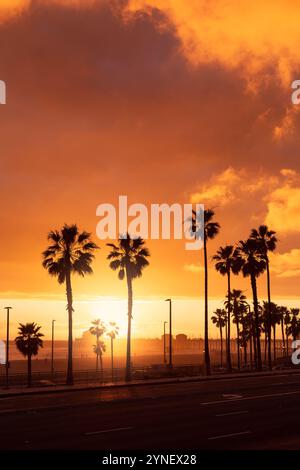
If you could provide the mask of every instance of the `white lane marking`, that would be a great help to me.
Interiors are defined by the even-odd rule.
[[[292,392],[288,392],[271,394],[259,395],[252,396],[234,399],[228,400],[223,400],[208,402],[204,402],[200,404],[202,405],[212,405],[225,403],[229,403],[239,401],[253,400],[265,398],[276,397],[287,396],[296,394],[300,394],[300,391],[294,391]]]
[[[224,413],[215,415],[217,416],[215,417],[220,417],[232,415],[247,414],[248,412],[248,410],[244,410],[246,411],[239,411]]]
[[[241,435],[251,434],[253,432],[249,431],[245,431],[243,432],[233,433],[224,435],[216,436],[208,438],[208,440],[213,440],[226,438],[233,437]]]
[[[116,428],[104,430],[97,431],[84,433],[84,435],[88,435],[87,436],[91,435],[95,435],[104,433],[115,432],[120,431],[133,429],[133,427],[119,427],[121,428]]]
[[[231,400],[231,399],[240,398],[242,397],[242,395],[236,394],[223,394],[222,396],[225,398],[227,398]]]

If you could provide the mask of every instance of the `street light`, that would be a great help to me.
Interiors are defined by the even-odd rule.
[[[169,302],[169,367],[171,370],[173,366],[172,361],[172,299],[168,298],[170,299],[165,299],[166,302]]]
[[[164,363],[165,365],[167,361],[166,360],[166,328],[165,328],[167,323],[169,322],[165,321],[164,322],[164,334],[163,338],[164,354]]]
[[[54,373],[54,326],[55,320],[52,320],[52,336],[51,353],[51,371],[52,379],[53,381]]]
[[[10,309],[11,311],[12,307],[4,307],[4,308],[7,312],[7,328],[6,347],[6,388],[8,388],[9,381],[8,377],[9,373],[9,321]]]

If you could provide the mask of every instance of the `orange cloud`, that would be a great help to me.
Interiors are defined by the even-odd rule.
[[[235,68],[243,66],[241,71],[248,82],[249,86],[255,89],[257,81],[274,80],[273,72],[267,76],[260,76],[261,72],[271,65],[275,67],[277,77],[285,86],[291,82],[292,74],[299,62],[299,57],[297,48],[300,38],[299,22],[300,4],[293,0],[287,0],[256,2],[249,0],[240,1],[214,0],[209,2],[203,0],[136,0],[130,0],[130,10],[135,11],[149,6],[158,8],[166,12],[176,27],[182,42],[185,53],[191,62],[195,64],[218,61],[230,68]]]
[[[296,277],[300,276],[300,249],[292,249],[288,252],[284,253],[280,254],[281,253],[270,254],[270,260],[271,270],[277,277],[282,278],[287,278]]]

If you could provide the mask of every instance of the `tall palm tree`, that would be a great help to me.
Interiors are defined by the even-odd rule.
[[[51,276],[57,277],[60,284],[65,283],[66,288],[68,319],[68,355],[67,378],[67,385],[73,385],[73,336],[72,332],[73,316],[73,298],[71,280],[72,273],[82,276],[93,273],[91,266],[94,256],[93,252],[99,247],[91,240],[91,234],[85,231],[79,233],[77,225],[65,225],[60,231],[56,230],[49,232],[48,239],[51,243],[43,253],[43,266]]]
[[[227,318],[226,315],[226,311],[223,309],[217,308],[214,313],[214,314],[211,318],[212,322],[216,325],[217,328],[219,328],[220,335],[221,349],[221,367],[223,367],[223,328],[226,327]]]
[[[247,312],[248,306],[246,299],[246,297],[241,290],[233,289],[230,294],[230,299],[227,294],[224,304],[227,309],[229,308],[232,313],[233,319],[233,323],[235,323],[236,327],[237,352],[238,364],[238,369],[240,369],[240,348],[239,350],[240,342],[239,340],[240,336],[239,328],[243,315]],[[235,264],[235,269],[237,266]]]
[[[134,279],[142,276],[143,269],[149,265],[147,258],[150,256],[149,250],[145,246],[145,242],[141,237],[133,238],[127,233],[126,238],[120,238],[117,245],[110,243],[106,245],[112,248],[106,259],[111,260],[109,265],[112,270],[117,270],[119,279],[122,280],[126,277],[128,293],[128,319],[127,342],[126,367],[126,379],[127,381],[131,380],[131,327],[132,313],[133,297],[132,282]]]
[[[106,328],[102,320],[98,319],[96,319],[92,321],[92,325],[89,329],[89,332],[96,337],[96,344],[94,348],[94,351],[96,355],[96,373],[99,369],[99,359],[100,357],[101,369],[101,373],[103,374],[102,358],[102,354],[105,350],[105,348],[103,352],[103,348],[100,345],[100,339],[106,331]]]
[[[227,307],[227,340],[226,351],[227,367],[229,371],[232,371],[230,343],[231,338],[230,334],[231,312],[231,272],[238,274],[240,268],[237,262],[237,253],[232,245],[227,245],[227,246],[219,248],[217,252],[212,259],[216,262],[215,267],[218,272],[222,275],[227,276],[227,300],[228,298]]]
[[[257,289],[257,277],[265,271],[266,265],[265,257],[263,254],[257,241],[250,238],[245,241],[240,241],[237,250],[237,259],[244,277],[250,277],[253,297],[253,303],[255,322],[255,334],[257,361],[257,369],[260,370],[262,369],[260,339],[260,324]]]
[[[115,339],[119,332],[119,328],[115,322],[109,322],[109,331],[107,332],[107,336],[109,336],[111,341],[111,372],[112,382],[114,378],[114,358],[113,343]]]
[[[252,229],[250,236],[250,238],[254,239],[259,244],[263,254],[266,263],[267,281],[268,305],[271,306],[271,296],[270,277],[269,258],[268,253],[273,252],[276,248],[277,243],[276,232],[269,230],[266,225],[261,225],[256,229]],[[268,328],[268,361],[269,369],[272,370],[271,345],[271,312],[269,307],[268,309],[268,320],[267,324]]]
[[[28,323],[24,324],[20,323],[18,330],[18,335],[15,339],[16,346],[19,351],[27,358],[28,362],[28,387],[31,387],[32,379],[32,371],[31,362],[32,356],[37,356],[39,349],[43,347],[43,340],[41,339],[44,335],[40,332],[41,326],[39,326],[35,323]]]
[[[203,244],[204,252],[204,274],[205,278],[204,287],[204,303],[205,301],[204,312],[205,321],[204,330],[204,338],[205,360],[206,374],[210,375],[211,371],[210,362],[209,343],[208,332],[208,271],[207,248],[207,244],[208,240],[213,239],[219,233],[220,229],[220,225],[218,222],[214,222],[213,219],[215,214],[212,209],[205,209],[204,212]],[[197,213],[193,211],[191,227],[191,231],[196,234],[199,233],[199,228],[197,225]]]

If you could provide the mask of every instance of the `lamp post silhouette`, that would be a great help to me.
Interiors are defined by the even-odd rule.
[[[9,382],[9,323],[10,309],[11,311],[12,307],[6,307],[4,308],[7,312],[7,326],[6,345],[6,388],[8,388]]]
[[[169,322],[165,321],[164,322],[164,334],[163,339],[164,355],[164,363],[165,365],[167,361],[166,360],[166,324]]]
[[[55,320],[52,320],[52,335],[51,352],[51,370],[52,380],[54,376],[54,326]]]
[[[173,366],[172,361],[172,299],[168,298],[170,299],[165,299],[166,302],[169,302],[169,367],[171,370]]]

